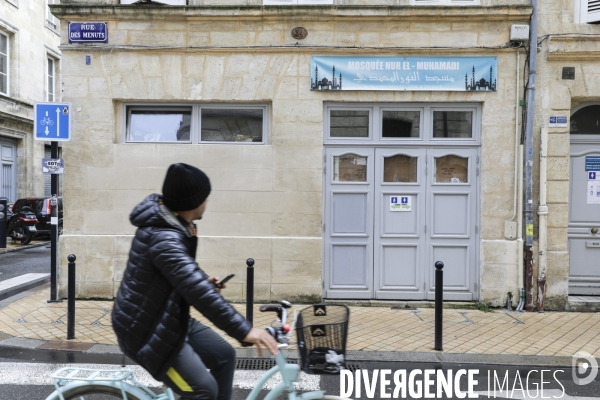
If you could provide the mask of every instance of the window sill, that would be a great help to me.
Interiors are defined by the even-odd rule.
[[[60,27],[53,24],[47,20],[45,22],[45,27],[49,30],[53,32],[55,34],[60,37],[60,30],[59,32]]]

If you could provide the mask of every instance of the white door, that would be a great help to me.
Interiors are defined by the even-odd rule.
[[[377,148],[376,152],[375,185],[375,250],[374,259],[375,299],[404,299],[419,300],[426,298],[423,268],[427,260],[424,229],[425,225],[427,204],[426,195],[426,149],[413,148],[407,149]]]
[[[596,142],[582,143],[571,143],[570,172],[570,187],[568,241],[568,249],[570,256],[569,295],[600,295],[600,171],[591,171],[590,166],[600,164],[600,140]]]
[[[455,301],[469,301],[477,299],[477,284],[478,280],[476,264],[477,260],[478,226],[478,185],[479,165],[478,150],[473,148],[453,148],[449,149],[436,149],[428,150],[428,200],[426,228],[427,235],[426,252],[428,256],[425,267],[425,278],[427,289],[427,298],[431,300],[435,299],[435,262],[440,261],[444,262],[444,300]]]
[[[385,148],[347,147],[326,149],[325,187],[324,266],[325,298],[367,299],[365,298],[409,300],[433,299],[435,287],[434,278],[434,262],[444,261],[444,299],[469,301],[477,299],[477,270],[476,266],[478,235],[478,148]]]
[[[16,180],[17,160],[17,148],[16,144],[13,140],[2,138],[0,138],[0,197],[5,197],[9,199],[9,202],[15,202],[17,195],[17,184]]]
[[[373,285],[373,183],[374,150],[370,148],[326,148],[325,180],[326,184],[324,229],[325,246],[324,253],[325,266],[324,276],[325,298],[372,299]]]

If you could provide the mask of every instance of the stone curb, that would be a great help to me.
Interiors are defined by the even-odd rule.
[[[35,243],[36,244],[23,245],[19,247],[15,248],[7,249],[2,249],[0,250],[0,254],[3,254],[13,252],[20,251],[31,248],[41,247],[49,244],[51,242],[49,241],[43,241],[45,242]]]
[[[566,368],[572,368],[572,357],[562,356],[522,355],[500,354],[473,354],[433,352],[355,351],[349,350],[346,355],[347,361],[356,363],[365,362],[387,362],[433,364],[468,364],[488,366],[520,366]],[[93,343],[59,341],[50,341],[12,337],[6,338],[7,334],[4,339],[0,339],[0,353],[5,349],[18,349],[51,352],[70,353],[74,352],[89,355],[100,355],[121,356],[121,351],[117,345],[105,345]],[[254,348],[235,348],[237,358],[260,358]],[[298,350],[283,350],[285,357],[291,359],[299,358]],[[600,364],[600,358],[596,359]]]

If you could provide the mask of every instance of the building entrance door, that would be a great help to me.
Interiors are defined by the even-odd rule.
[[[570,182],[569,205],[568,238],[568,249],[570,258],[569,295],[600,295],[600,239],[600,104],[588,104],[575,108],[571,118],[570,141]]]
[[[478,187],[478,148],[407,148],[337,147],[326,149],[326,182],[324,232],[325,252],[324,273],[325,298],[422,300],[434,298],[434,262],[442,260],[445,264],[445,300],[476,300],[476,276]]]
[[[15,141],[8,139],[0,138],[0,197],[7,197],[11,203],[16,200],[17,192],[16,172],[17,166],[17,149]]]
[[[570,170],[570,188],[569,211],[568,240],[568,249],[570,256],[569,295],[600,295],[600,175],[600,171],[592,171],[586,170],[586,158],[588,166],[591,160],[600,160],[600,141],[593,143],[571,143]]]

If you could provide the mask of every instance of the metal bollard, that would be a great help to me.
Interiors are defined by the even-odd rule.
[[[75,263],[76,257],[74,254],[70,254],[67,258],[69,262],[68,265],[68,300],[67,333],[67,340],[74,339],[75,337],[75,331],[74,327],[75,323],[75,291],[76,265]]]
[[[254,287],[254,266],[255,262],[252,258],[248,258],[246,262],[247,266],[247,289],[246,312],[246,320],[250,322],[251,325],[253,325],[253,309]]]
[[[442,343],[443,321],[443,271],[444,263],[440,261],[435,263],[436,272],[435,270],[435,345],[434,349],[439,351],[443,351]]]

